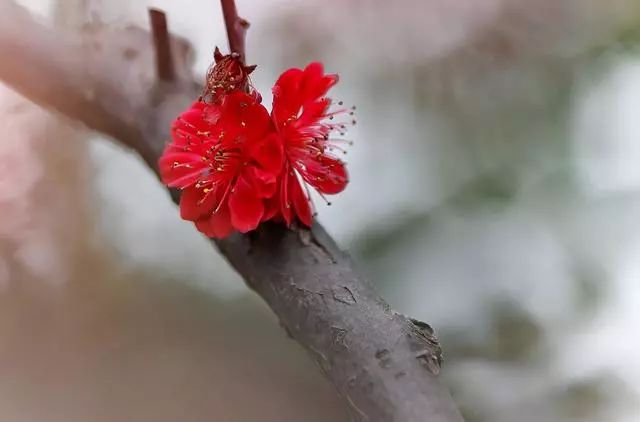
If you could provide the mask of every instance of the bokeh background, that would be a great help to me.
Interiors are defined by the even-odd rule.
[[[270,87],[282,70],[318,59],[342,77],[334,96],[358,107],[358,125],[347,135],[355,142],[347,157],[352,175],[350,187],[328,207],[316,199],[320,220],[359,263],[394,309],[434,324],[445,348],[444,378],[469,422],[638,422],[640,414],[640,0],[600,0],[236,0],[240,13],[252,23],[248,38],[248,60],[259,65],[252,81],[270,104]],[[206,421],[348,421],[347,412],[303,351],[283,333],[272,314],[189,223],[181,222],[165,190],[136,156],[60,117],[39,108],[0,85],[0,390],[0,420],[9,422]],[[195,73],[205,75],[215,45],[227,47],[218,1],[22,0],[43,22],[72,32],[91,22],[148,27],[146,8],[154,5],[167,11],[171,30],[193,42]]]

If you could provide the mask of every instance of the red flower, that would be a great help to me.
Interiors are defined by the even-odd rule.
[[[273,87],[273,109],[271,115],[260,103],[260,94],[251,86],[248,76],[255,66],[245,67],[237,53],[223,56],[216,48],[215,57],[217,63],[209,70],[203,97],[177,119],[172,129],[172,141],[166,148],[159,162],[161,178],[168,186],[181,189],[180,210],[182,218],[194,222],[198,230],[211,237],[222,238],[234,231],[246,232],[257,228],[260,222],[273,219],[283,220],[289,225],[296,219],[309,227],[312,223],[312,212],[307,183],[322,195],[339,193],[347,186],[348,178],[344,163],[334,155],[335,150],[342,151],[337,144],[345,141],[331,137],[336,131],[343,135],[345,124],[335,122],[335,116],[352,111],[341,108],[330,111],[332,100],[324,96],[338,80],[337,75],[325,75],[321,63],[312,63],[303,70],[294,68],[284,72]]]
[[[285,161],[283,172],[278,184],[278,192],[272,212],[280,215],[289,225],[296,216],[306,226],[311,226],[312,218],[310,199],[301,185],[302,180],[322,194],[335,194],[343,191],[349,181],[344,163],[333,154],[335,150],[343,151],[336,144],[344,140],[330,138],[335,131],[342,133],[346,126],[342,123],[334,123],[334,116],[349,112],[347,109],[329,110],[332,103],[331,99],[325,97],[328,90],[338,82],[337,74],[324,74],[323,66],[316,62],[308,65],[304,70],[296,68],[289,69],[280,76],[273,88],[273,103],[272,118],[284,147]]]
[[[172,141],[166,148],[159,162],[161,178],[168,186],[183,189],[180,201],[180,211],[183,219],[194,221],[198,230],[211,237],[221,238],[227,236],[234,230],[245,232],[255,229],[265,216],[265,200],[273,196],[277,188],[276,181],[283,165],[282,145],[274,134],[268,111],[261,105],[256,97],[242,92],[235,92],[222,97],[219,104],[209,104],[199,101],[177,119],[172,130]]]
[[[216,46],[214,53],[214,64],[209,68],[206,78],[206,84],[203,95],[203,100],[208,103],[218,103],[227,95],[234,92],[241,92],[252,91],[249,76],[255,69],[256,65],[246,66],[244,65],[239,54],[235,53],[223,55]]]

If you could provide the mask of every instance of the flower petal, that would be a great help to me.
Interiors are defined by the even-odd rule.
[[[341,161],[327,155],[322,155],[312,160],[305,161],[306,169],[302,172],[303,177],[307,182],[321,193],[328,194],[336,194],[344,190],[348,183],[348,175],[345,164]]]
[[[280,198],[278,194],[277,194],[272,197],[264,201],[265,209],[262,220],[263,222],[271,220],[282,222],[283,218],[281,213],[280,202]]]
[[[287,226],[290,226],[293,220],[293,209],[289,192],[290,188],[289,178],[294,174],[294,170],[287,161],[285,164],[282,175],[279,182],[279,191],[278,193],[280,209],[280,216],[285,222]]]
[[[219,121],[224,125],[223,129],[227,134],[226,138],[234,140],[239,136],[244,141],[250,142],[262,139],[272,127],[269,112],[263,105],[256,101],[255,97],[242,92],[226,95],[223,105],[222,113],[223,119]]]
[[[224,238],[230,235],[234,231],[231,222],[229,210],[227,206],[223,206],[215,213],[213,213],[209,216],[201,219],[195,222],[196,228],[208,237],[217,238]]]
[[[171,187],[184,188],[196,182],[206,169],[206,165],[202,161],[200,155],[188,152],[165,152],[159,160],[158,164],[162,182]]]
[[[180,198],[180,212],[181,218],[191,221],[195,221],[212,212],[217,207],[216,192],[211,191],[207,194],[201,189],[193,187],[188,187],[182,191]]]
[[[195,109],[193,108],[186,111],[179,116],[176,120],[173,127],[173,131],[181,129],[191,133],[194,133],[200,130],[205,130],[209,125],[207,121],[203,117],[203,111],[200,109]]]
[[[254,160],[259,164],[262,169],[277,176],[282,170],[284,159],[284,147],[281,139],[277,134],[273,133],[249,146],[249,153]]]
[[[237,182],[232,192],[229,197],[229,208],[231,216],[231,222],[234,228],[239,231],[244,233],[256,229],[264,214],[264,205],[262,199],[258,195],[254,188],[247,182],[244,177],[240,177]]]
[[[277,189],[277,176],[273,173],[265,171],[257,167],[250,166],[243,169],[243,175],[253,188],[256,195],[260,198],[271,198],[275,193]]]
[[[320,120],[325,118],[325,114],[327,110],[331,104],[331,100],[327,98],[324,98],[319,100],[311,102],[307,102],[304,106],[301,114],[298,120],[297,126],[303,128],[307,126],[312,125]],[[325,135],[329,131],[322,131],[321,135]]]
[[[304,192],[300,182],[294,173],[293,175],[288,177],[289,192],[297,218],[306,226],[310,227],[312,223],[312,213],[310,205],[310,200]]]
[[[312,101],[314,101],[325,95],[330,88],[338,82],[338,75],[334,74],[324,75],[324,69],[322,64],[318,62],[311,62],[304,70],[302,79],[299,87],[301,100],[302,104]]]
[[[272,115],[277,128],[282,128],[291,116],[296,116],[302,104],[299,87],[303,74],[303,70],[296,68],[291,68],[282,73],[274,85],[272,90],[273,94],[273,98]]]

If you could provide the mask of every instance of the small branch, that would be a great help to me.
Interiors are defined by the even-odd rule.
[[[246,33],[250,25],[248,21],[238,16],[236,6],[234,0],[221,0],[221,4],[223,12],[229,45],[230,52],[234,52],[239,54],[243,62],[245,61],[246,57],[245,43]]]
[[[266,224],[257,231],[246,235],[235,235],[214,243],[251,288],[266,301],[290,335],[311,354],[327,378],[341,395],[356,421],[433,422],[462,422],[462,418],[446,389],[438,379],[440,351],[437,341],[426,324],[416,323],[393,311],[356,269],[350,257],[340,250],[318,223],[311,231],[299,228],[288,230],[283,225]],[[175,82],[158,84],[157,75],[150,73],[154,62],[149,34],[136,29],[116,32],[103,28],[83,39],[87,47],[71,36],[43,27],[12,1],[0,0],[0,79],[36,103],[53,109],[115,139],[139,153],[150,167],[155,171],[173,120],[201,91],[181,54],[175,58]],[[179,195],[172,190],[172,199],[178,203]],[[236,45],[234,52],[244,53],[243,48]]]
[[[157,9],[149,8],[148,12],[155,51],[155,56],[156,70],[158,78],[164,81],[173,81],[175,77],[175,73],[174,69],[173,60],[166,16],[164,12]]]

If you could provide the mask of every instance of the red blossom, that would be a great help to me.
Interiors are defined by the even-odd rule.
[[[239,91],[222,97],[219,104],[208,104],[203,101],[196,102],[177,119],[172,130],[172,141],[166,148],[159,162],[161,176],[164,183],[171,187],[182,189],[180,201],[180,211],[183,219],[194,221],[198,230],[211,237],[222,238],[227,236],[234,230],[245,232],[255,229],[265,216],[265,200],[273,196],[277,188],[276,182],[283,165],[282,145],[274,133],[268,112],[254,96]]]
[[[335,151],[343,151],[337,144],[345,141],[331,137],[337,132],[343,135],[345,123],[335,123],[335,116],[347,113],[354,114],[345,108],[330,110],[333,101],[325,96],[329,89],[337,83],[339,77],[335,74],[325,74],[321,63],[313,62],[304,69],[293,68],[286,71],[280,76],[273,88],[273,101],[272,120],[283,144],[285,155],[284,170],[278,184],[278,193],[275,200],[271,202],[271,212],[282,217],[290,225],[295,217],[307,226],[312,226],[312,213],[310,199],[303,186],[303,180],[321,194],[335,194],[343,191],[349,181],[345,165],[335,154]]]
[[[249,75],[255,70],[256,66],[245,66],[238,53],[232,53],[224,56],[216,46],[214,53],[214,63],[207,72],[206,81],[206,85],[203,94],[203,100],[208,103],[219,103],[225,95],[235,92],[253,91],[250,86]]]
[[[216,63],[207,76],[207,84],[203,97],[177,118],[172,129],[172,141],[167,146],[159,162],[161,178],[168,186],[181,189],[180,210],[182,218],[194,222],[198,230],[211,237],[224,238],[234,231],[247,232],[256,228],[261,222],[273,219],[284,221],[289,225],[296,219],[309,227],[312,223],[312,208],[306,185],[308,184],[322,195],[340,193],[346,186],[348,178],[344,163],[333,154],[342,140],[333,138],[334,132],[344,132],[345,124],[335,122],[335,116],[352,111],[344,109],[330,110],[332,100],[324,96],[338,80],[337,75],[325,75],[321,63],[312,63],[304,69],[290,69],[284,72],[273,87],[274,101],[271,115],[260,103],[260,94],[249,84],[248,75],[254,68],[244,66],[237,55],[232,54],[224,56],[216,49]]]

